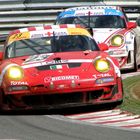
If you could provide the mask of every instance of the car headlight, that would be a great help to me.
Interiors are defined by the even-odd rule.
[[[13,67],[9,67],[7,70],[7,74],[6,72],[7,79],[8,78],[12,80],[20,80],[24,77],[24,73],[22,68],[18,66],[11,66]]]
[[[114,46],[121,46],[124,42],[124,37],[121,35],[116,35],[112,37],[111,40],[111,45]]]
[[[104,59],[97,59],[94,64],[97,71],[101,72],[105,72],[109,71],[110,67],[110,64],[108,60]]]

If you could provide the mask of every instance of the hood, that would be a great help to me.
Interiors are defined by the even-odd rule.
[[[100,73],[94,69],[96,68],[93,65],[93,60],[97,58],[98,57],[104,57],[108,56],[107,53],[98,51],[94,51],[96,52],[76,52],[58,53],[54,53],[42,54],[30,56],[14,58],[11,59],[12,62],[22,66],[22,67],[24,70],[26,75],[25,79],[29,82],[35,84],[51,81],[55,82],[59,82],[61,79],[62,81],[66,80],[87,79],[93,78],[93,75]],[[31,78],[32,80],[32,81],[30,80]]]
[[[121,32],[122,30],[123,32],[123,29],[119,29],[105,28],[101,28],[103,29],[99,28],[101,29],[97,28],[95,29],[94,27],[93,32],[93,36],[97,43],[101,43],[106,41],[107,39],[116,34]]]
[[[63,76],[73,76],[75,77],[80,76],[81,78],[84,77],[86,77],[90,78],[91,76],[91,71],[90,73],[91,66],[93,70],[94,69],[93,64],[94,63],[92,63],[95,58],[100,55],[100,52],[99,51],[95,52],[91,52],[87,53],[81,52],[75,52],[59,53],[43,54],[31,56],[29,56],[23,59],[22,57],[22,62],[21,64],[25,71],[29,73],[31,74],[29,75],[35,75],[41,77],[43,80],[43,76],[44,77],[50,78],[50,76],[56,77]],[[87,76],[86,73],[89,72],[89,75]],[[82,77],[80,75],[84,75]],[[93,71],[92,74],[93,76]],[[105,54],[104,52],[103,54]]]

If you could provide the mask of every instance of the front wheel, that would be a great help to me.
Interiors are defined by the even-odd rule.
[[[9,106],[6,102],[6,98],[5,100],[3,92],[4,91],[0,90],[0,111],[3,111],[10,110]]]

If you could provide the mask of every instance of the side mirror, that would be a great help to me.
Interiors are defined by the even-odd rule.
[[[129,29],[136,28],[137,27],[137,23],[135,22],[128,22],[127,25],[128,30]]]
[[[99,43],[98,45],[101,51],[105,51],[109,49],[109,46],[107,44],[103,43]]]
[[[3,58],[3,52],[0,52],[0,62]]]

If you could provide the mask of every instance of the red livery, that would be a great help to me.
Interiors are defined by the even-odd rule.
[[[52,26],[33,27],[16,30],[10,33],[5,44],[4,49],[0,54],[0,89],[1,109],[8,109],[12,110],[17,109],[30,109],[53,108],[86,105],[119,102],[123,100],[122,93],[122,83],[119,64],[118,61],[110,56],[105,52],[100,50],[106,50],[107,46],[104,44],[99,44],[98,46],[88,31],[78,25],[50,25]]]

